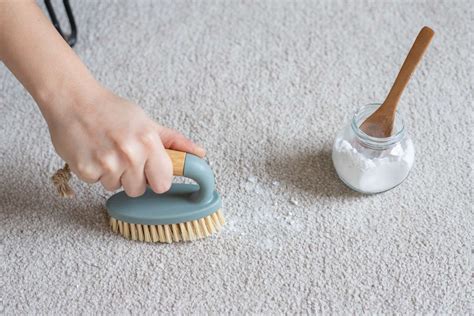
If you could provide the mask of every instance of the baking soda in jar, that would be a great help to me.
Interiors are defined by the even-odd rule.
[[[398,112],[395,118],[393,134],[392,136],[385,138],[372,137],[364,133],[359,127],[381,104],[370,104],[363,107],[356,112],[351,120],[336,137],[333,147],[332,156],[333,164],[340,179],[348,186],[354,190],[363,193],[377,193],[386,191],[395,187],[404,181],[408,175],[414,163],[415,153],[413,142],[407,133],[403,121]]]

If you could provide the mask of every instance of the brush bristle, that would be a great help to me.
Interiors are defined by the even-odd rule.
[[[128,223],[111,217],[110,220],[110,225],[114,233],[118,233],[128,239],[150,242],[154,242],[169,243],[183,241],[191,241],[207,237],[214,233],[218,232],[225,223],[221,210],[217,210],[216,212],[204,218],[192,221],[182,223],[165,225],[148,225]]]

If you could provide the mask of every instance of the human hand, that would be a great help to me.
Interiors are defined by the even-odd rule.
[[[57,152],[68,164],[71,170],[81,179],[90,183],[100,181],[107,190],[117,190],[121,185],[129,196],[139,196],[144,192],[147,182],[157,194],[169,190],[172,174],[172,164],[164,148],[169,148],[192,153],[201,156],[205,154],[204,150],[177,132],[159,125],[149,118],[140,107],[121,98],[102,88],[87,68],[59,34],[34,1],[0,1],[0,58],[25,87],[35,100],[48,124],[53,144]]]
[[[123,186],[127,195],[134,197],[142,195],[148,183],[154,192],[159,193],[165,192],[170,188],[172,177],[172,164],[164,148],[188,152],[202,157],[206,154],[203,149],[176,131],[162,126],[151,120],[140,107],[103,89],[93,89],[94,92],[87,93],[88,98],[80,97],[75,99],[68,105],[61,107],[53,105],[49,108],[60,109],[45,115],[49,128],[53,144],[57,152],[69,165],[72,171],[82,180],[88,183],[101,182],[105,189],[113,191]]]

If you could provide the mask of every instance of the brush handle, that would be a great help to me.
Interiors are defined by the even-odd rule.
[[[170,158],[172,162],[173,170],[173,175],[176,176],[183,176],[184,170],[185,161],[187,153],[186,152],[176,151],[177,150],[166,149],[166,151]]]
[[[193,201],[201,203],[212,200],[215,188],[215,182],[213,173],[206,161],[194,155],[184,152],[166,149],[167,152],[173,164],[173,175],[178,176],[183,176],[194,180],[199,185],[200,189],[194,194],[192,196]]]

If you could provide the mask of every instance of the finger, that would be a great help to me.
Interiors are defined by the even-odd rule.
[[[143,195],[146,189],[146,183],[144,169],[144,162],[139,164],[135,164],[126,169],[122,175],[120,181],[127,195],[131,197],[137,197]]]
[[[204,157],[206,153],[205,149],[200,146],[196,144],[180,133],[173,129],[168,128],[160,126],[159,132],[162,143],[167,148],[186,152],[194,154],[200,157]]]
[[[102,185],[106,190],[111,191],[115,191],[121,187],[121,177],[124,171],[123,164],[119,156],[114,154],[104,155],[100,158],[102,164],[103,172],[101,178],[100,176],[100,181]]]
[[[168,191],[171,185],[172,179],[172,165],[171,161],[162,144],[158,144],[151,153],[145,165],[145,173],[148,183],[154,192],[159,194]]]
[[[108,191],[114,191],[118,190],[121,186],[121,178],[122,174],[117,174],[119,175],[114,175],[102,176],[100,179],[100,181],[103,187]]]
[[[74,164],[70,165],[71,171],[81,180],[87,183],[91,184],[95,183],[99,180],[101,173],[101,169],[99,166],[92,163],[76,163],[78,164]]]

